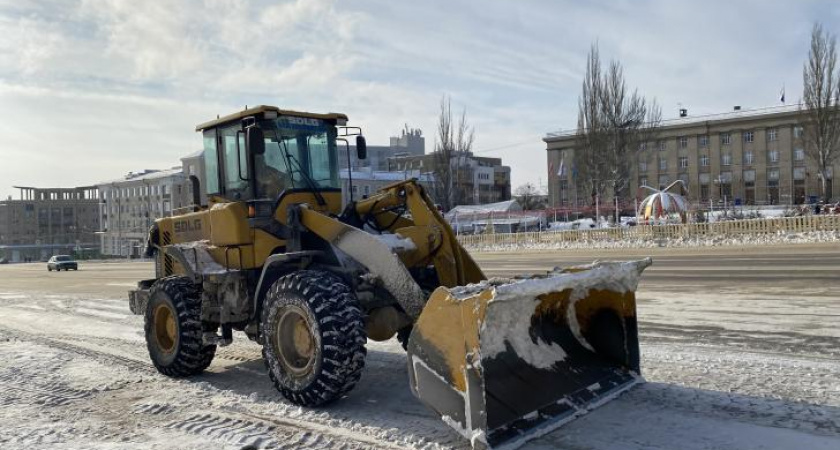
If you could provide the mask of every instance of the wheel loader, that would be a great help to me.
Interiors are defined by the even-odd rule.
[[[407,351],[410,390],[476,448],[512,447],[561,425],[640,382],[634,294],[640,274],[651,261],[605,262],[512,279],[488,279],[456,238],[423,185],[412,179],[391,184],[364,199],[351,198],[343,208],[339,161],[346,157],[351,167],[349,138],[354,137],[358,160],[366,157],[366,144],[359,128],[347,126],[346,115],[304,113],[260,105],[196,126],[204,140],[204,180],[192,175],[193,206],[187,211],[157,220],[148,232],[147,255],[155,261],[155,279],[142,280],[128,295],[131,311],[144,316],[146,341],[151,361],[159,372],[175,378],[201,374],[211,363],[218,346],[230,345],[235,329],[261,345],[263,358],[273,384],[290,403],[307,407],[320,407],[348,395],[362,376],[367,340],[383,341],[396,337]],[[206,194],[208,204],[200,205],[201,193]]]

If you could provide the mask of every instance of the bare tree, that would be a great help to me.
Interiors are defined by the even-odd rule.
[[[456,122],[453,118],[451,108],[451,100],[445,96],[441,100],[439,118],[433,159],[435,180],[433,194],[435,199],[446,212],[456,206],[469,173],[466,160],[474,142],[474,129],[468,125],[465,108]]]
[[[619,61],[612,60],[606,72],[602,71],[598,44],[593,44],[589,54],[579,104],[578,120],[573,175],[579,178],[578,182],[594,199],[596,195],[601,196],[609,189],[614,198],[619,198],[628,191],[633,167],[639,156],[646,158],[646,154],[640,154],[642,145],[653,139],[661,122],[661,109],[655,100],[648,101],[634,89],[631,93],[626,86],[623,69]]]
[[[809,159],[816,165],[820,181],[821,197],[827,201],[829,196],[827,182],[830,168],[838,158],[840,139],[840,72],[835,70],[837,57],[835,36],[823,29],[822,25],[816,23],[812,30],[809,54],[803,69],[803,100],[800,105],[801,123],[803,130],[804,150]]]
[[[545,202],[543,196],[540,195],[538,188],[531,182],[524,184],[517,187],[514,192],[514,196],[521,207],[525,210],[534,210],[541,209],[544,205]]]

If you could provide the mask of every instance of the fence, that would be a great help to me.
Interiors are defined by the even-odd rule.
[[[821,231],[840,231],[840,215],[815,215],[795,217],[751,219],[744,220],[703,223],[664,225],[640,225],[635,227],[510,233],[490,233],[458,236],[459,241],[466,247],[478,247],[492,245],[534,244],[544,244],[598,240],[653,239],[696,237],[729,236],[750,234],[754,235],[783,233],[795,233]]]

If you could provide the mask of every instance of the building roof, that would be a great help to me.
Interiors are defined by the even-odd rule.
[[[521,211],[522,209],[518,202],[514,199],[505,201],[480,205],[460,205],[453,208],[447,213],[447,216],[451,216],[457,214],[465,214],[488,213]]]
[[[181,175],[183,175],[183,170],[180,166],[175,168],[160,170],[148,170],[142,173],[130,173],[122,178],[105,181],[96,184],[98,186],[126,183],[159,179],[164,178]]]
[[[341,119],[345,121],[349,118],[344,114],[338,113],[328,113],[324,114],[304,112],[288,110],[283,110],[274,106],[260,105],[255,107],[245,109],[242,111],[227,115],[217,119],[202,123],[196,126],[196,131],[200,131],[251,116],[269,111],[275,112],[279,115],[303,117],[326,120],[337,120]]]
[[[702,115],[681,117],[663,120],[660,122],[660,128],[668,129],[701,124],[715,124],[724,122],[744,120],[777,116],[791,115],[799,112],[801,104],[786,105],[749,109],[742,109],[721,113]],[[576,135],[578,131],[577,129],[570,129],[549,133],[542,139],[546,142],[563,140]]]
[[[203,149],[196,151],[187,155],[181,158],[182,162],[184,160],[196,158],[203,157],[204,151]]]
[[[428,173],[420,173],[416,170],[412,171],[401,171],[397,172],[379,171],[355,170],[351,172],[353,181],[390,181],[394,182],[407,180],[413,178],[417,178],[420,182],[433,180],[432,174]],[[340,178],[343,180],[348,178],[348,170],[340,170]]]

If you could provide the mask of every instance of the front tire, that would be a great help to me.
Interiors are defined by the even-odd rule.
[[[215,354],[216,345],[203,345],[203,329],[201,319],[201,296],[193,282],[186,278],[178,277],[169,277],[158,280],[151,288],[150,296],[145,315],[145,334],[148,350],[153,364],[160,373],[172,377],[184,377],[199,374],[209,366]]]
[[[282,277],[274,283],[266,296],[261,322],[264,360],[270,376],[276,387],[286,399],[297,405],[310,407],[323,405],[336,400],[350,391],[359,380],[364,366],[366,336],[363,317],[356,296],[345,282],[335,275],[326,271],[301,270]]]

